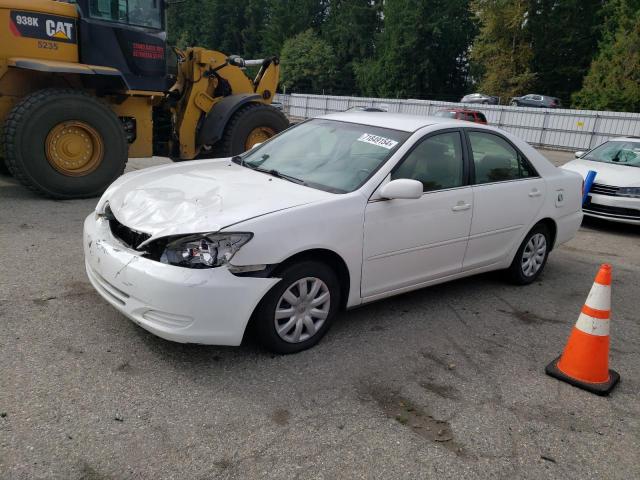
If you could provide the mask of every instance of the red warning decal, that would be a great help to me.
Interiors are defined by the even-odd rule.
[[[132,45],[132,56],[137,58],[156,59],[164,59],[165,54],[164,47],[160,45],[157,45],[135,42]]]

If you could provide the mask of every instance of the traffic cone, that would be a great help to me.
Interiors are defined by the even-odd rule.
[[[590,292],[565,347],[563,354],[548,365],[545,370],[547,374],[575,386],[600,395],[607,395],[619,381],[620,377],[618,373],[608,369],[610,312],[611,300],[611,266],[607,264],[602,264]]]

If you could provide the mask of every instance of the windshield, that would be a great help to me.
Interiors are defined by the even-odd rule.
[[[400,146],[411,133],[365,125],[321,119],[315,119],[303,123],[284,132],[263,145],[244,154],[237,162],[251,168],[263,170],[269,173],[303,183],[308,186],[336,193],[345,193],[353,191],[360,187]]]
[[[437,111],[434,116],[438,117],[451,118],[455,119],[456,115],[456,112],[446,111]]]
[[[588,160],[629,166],[640,167],[640,141],[609,141],[589,152],[582,158]]]
[[[162,29],[162,15],[161,4],[163,0],[90,0],[89,4],[90,16],[101,20],[110,21],[158,29]]]

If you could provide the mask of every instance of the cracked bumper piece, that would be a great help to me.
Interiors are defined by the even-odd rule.
[[[256,305],[271,287],[277,283],[279,279],[267,278],[237,277],[230,273],[226,267],[207,269],[191,269],[168,265],[141,257],[138,253],[127,248],[112,235],[106,220],[92,214],[85,220],[83,240],[87,275],[97,292],[114,307],[141,327],[160,337],[176,342],[224,345],[239,345],[250,317]]]

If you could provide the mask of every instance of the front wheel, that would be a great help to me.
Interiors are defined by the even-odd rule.
[[[510,106],[519,106],[519,104],[517,102],[513,101],[510,103]]]
[[[52,88],[33,92],[17,104],[6,119],[3,131],[3,140],[6,165],[15,178],[33,191],[49,197],[63,199],[92,197],[99,195],[117,178],[123,173],[127,161],[128,147],[123,127],[117,116],[96,98],[84,92],[67,89]]]
[[[278,276],[283,279],[268,292],[256,309],[254,323],[258,341],[269,350],[282,354],[295,353],[309,348],[316,344],[328,330],[340,304],[340,291],[338,278],[332,269],[323,263],[312,261],[305,261],[285,268]]]
[[[249,103],[238,110],[231,118],[226,126],[222,137],[212,148],[210,152],[204,152],[204,156],[223,157],[228,157],[240,154],[265,141],[284,130],[289,126],[288,120],[284,114],[274,107],[260,103]]]
[[[549,229],[544,224],[538,224],[527,235],[520,246],[508,270],[508,274],[512,282],[519,285],[525,285],[534,282],[542,272],[546,264],[551,246]]]

